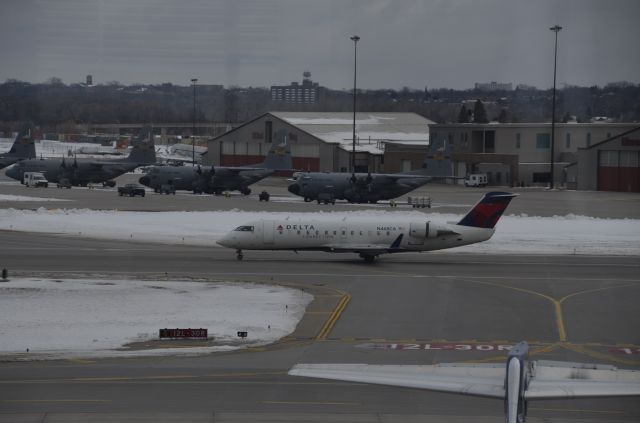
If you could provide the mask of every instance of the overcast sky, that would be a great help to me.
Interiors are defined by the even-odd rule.
[[[558,82],[586,86],[624,80],[640,83],[640,24],[640,0],[251,0],[1,0],[0,5],[0,81],[10,78],[39,83],[55,76],[67,83],[82,82],[89,73],[97,84],[112,81],[124,83],[171,83],[188,86],[191,78],[200,78],[198,83],[265,87],[300,81],[305,70],[311,71],[313,81],[333,89],[350,88],[353,84],[354,43],[348,38],[355,33],[361,37],[358,47],[358,87],[365,88],[472,88],[474,83],[492,81],[531,84],[543,89],[552,85],[554,34],[549,27],[559,23],[563,28],[558,37]]]

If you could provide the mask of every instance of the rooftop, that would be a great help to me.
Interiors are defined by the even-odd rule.
[[[383,154],[384,143],[388,142],[429,145],[429,125],[435,122],[413,113],[358,112],[356,116],[356,151],[374,154]],[[353,136],[353,112],[270,112],[270,114],[298,127],[303,130],[328,143],[338,143],[343,150],[351,151]]]

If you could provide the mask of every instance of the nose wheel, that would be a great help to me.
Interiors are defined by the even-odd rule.
[[[236,249],[236,257],[238,261],[241,261],[242,260],[244,256],[243,255],[242,250],[238,249],[237,251]]]

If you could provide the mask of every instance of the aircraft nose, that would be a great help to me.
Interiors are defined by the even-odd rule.
[[[295,183],[288,186],[288,191],[293,194],[295,195],[299,195],[300,191],[300,186],[297,184]]]
[[[233,242],[235,238],[231,234],[227,234],[215,242],[221,246],[229,248],[233,248],[234,246],[234,242]]]
[[[13,179],[19,180],[20,178],[18,164],[15,164],[8,168],[7,167],[5,174],[9,177]]]
[[[139,179],[139,183],[145,186],[150,186],[150,178],[148,176],[144,176]]]

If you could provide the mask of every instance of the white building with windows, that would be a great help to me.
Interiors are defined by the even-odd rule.
[[[448,140],[452,149],[456,176],[463,176],[470,173],[487,173],[490,185],[547,185],[550,179],[551,143],[551,123],[510,123],[466,124],[430,124],[430,140],[443,139]],[[555,123],[554,170],[554,185],[570,187],[578,183],[566,169],[578,161],[578,151],[589,147],[638,127],[638,123]]]

